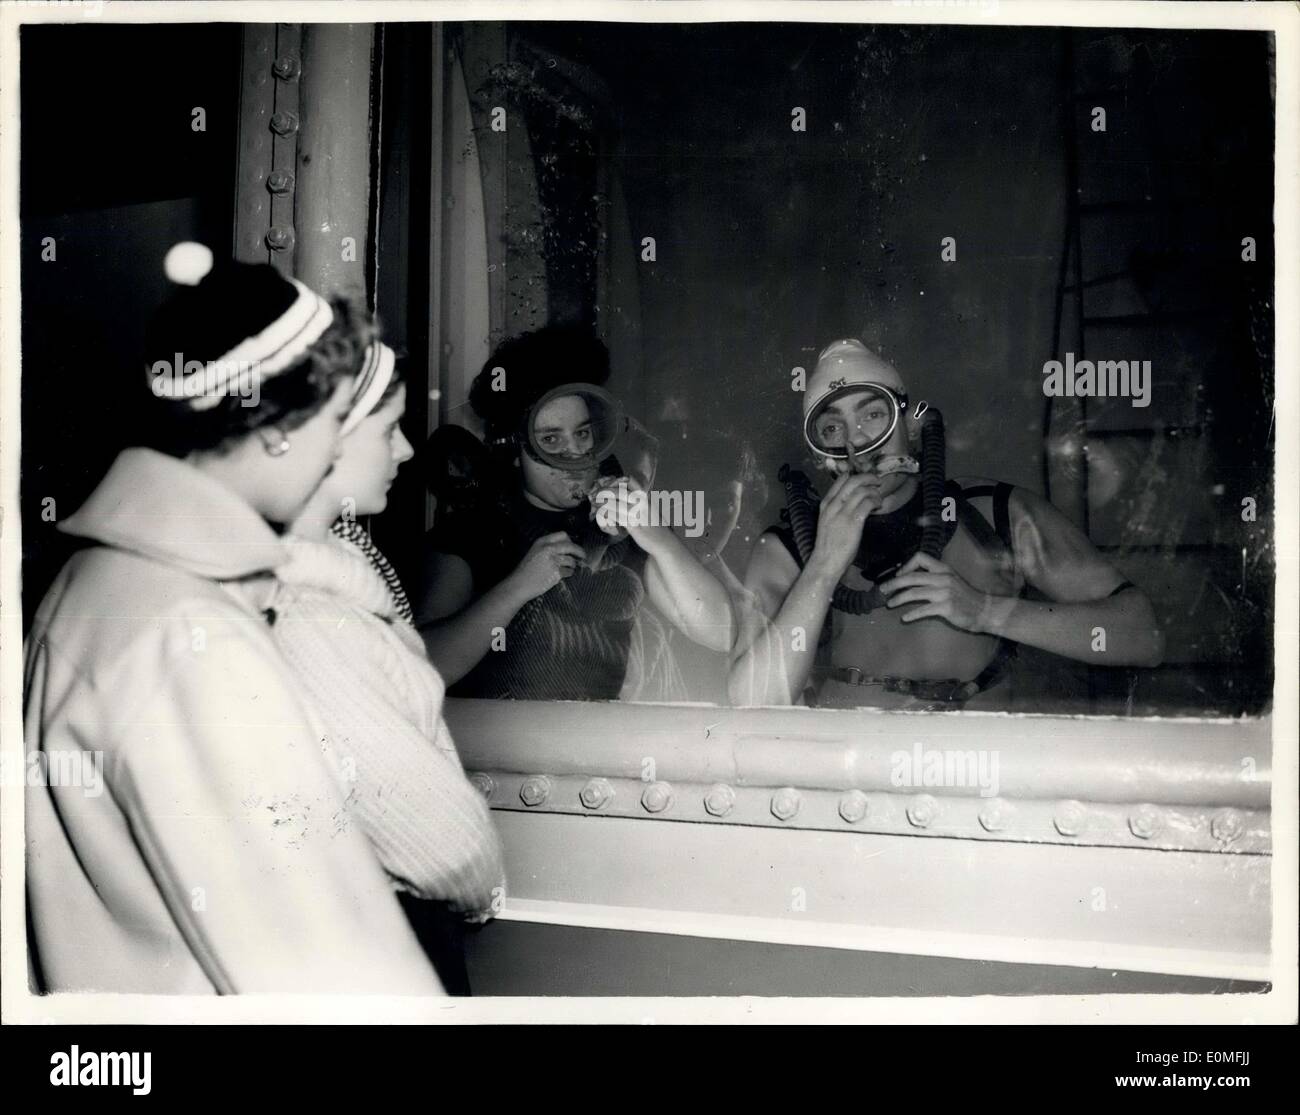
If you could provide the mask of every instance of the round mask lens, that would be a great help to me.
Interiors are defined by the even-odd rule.
[[[563,470],[579,472],[593,470],[612,450],[619,432],[621,413],[617,402],[604,391],[591,385],[573,384],[554,389],[541,399],[530,414],[528,431],[529,443],[534,455],[544,463]]]
[[[805,425],[805,433],[810,446],[818,453],[835,458],[847,458],[850,445],[856,455],[871,452],[887,441],[897,424],[899,416],[898,401],[894,394],[885,388],[867,384],[853,384],[831,392],[809,412]]]

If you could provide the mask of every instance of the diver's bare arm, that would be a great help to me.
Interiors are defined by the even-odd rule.
[[[730,652],[735,640],[735,627],[729,595],[723,585],[698,561],[685,544],[670,528],[660,527],[634,532],[634,537],[647,553],[646,586],[652,602],[675,626],[695,642],[718,652]]]
[[[865,518],[879,508],[879,477],[841,473],[822,500],[813,550],[802,570],[779,543],[762,537],[748,568],[746,584],[765,602],[750,639],[740,644],[746,648],[733,664],[729,688],[736,703],[792,704],[800,698],[812,669],[820,636],[835,589],[859,550]]]
[[[1164,638],[1150,601],[1140,589],[1130,586],[1118,592],[1124,577],[1061,512],[1035,494],[1016,487],[1009,504],[1016,564],[1028,583],[1049,599],[1045,603],[981,592],[943,562],[923,554],[914,555],[895,577],[880,585],[891,609],[899,609],[905,623],[936,616],[963,630],[997,635],[1090,664],[1125,666],[1156,666],[1163,660]]]
[[[415,617],[430,660],[448,685],[454,684],[472,670],[490,649],[494,629],[504,629],[529,598],[510,576],[471,603],[472,581],[468,564],[458,557],[439,554],[432,559],[428,573],[431,589],[420,603]]]
[[[1112,597],[1088,602],[1039,602],[1007,597],[989,597],[982,630],[1073,659],[1097,665],[1149,667],[1159,665],[1164,656],[1164,638],[1150,601],[1140,589],[1130,587]]]
[[[1092,664],[1127,666],[1156,666],[1164,659],[1164,636],[1149,598],[1135,586],[1116,593],[1125,578],[1078,527],[1048,501],[1034,492],[1018,487],[1013,489],[1009,506],[1017,562],[1029,584],[1051,600],[1045,604],[1021,600],[997,601],[992,620],[997,634]]]
[[[729,674],[729,695],[734,705],[788,705],[799,701],[813,666],[821,633],[840,574],[815,555],[801,571],[775,538],[763,536],[756,547],[746,573],[745,588],[760,601],[760,609],[742,615],[738,649]]]

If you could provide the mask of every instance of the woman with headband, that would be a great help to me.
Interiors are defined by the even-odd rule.
[[[469,993],[460,940],[461,920],[486,921],[505,894],[501,847],[483,797],[467,780],[442,714],[444,683],[428,661],[398,578],[354,518],[382,513],[397,470],[413,453],[400,427],[406,396],[391,347],[375,341],[368,348],[343,428],[339,459],[292,524],[286,542],[292,557],[277,573],[287,590],[281,595],[274,639],[324,723],[321,745],[345,792],[349,817],[370,840],[449,993]]]
[[[296,518],[335,460],[352,386],[373,327],[344,300],[328,301],[267,265],[218,264],[203,245],[183,244],[169,251],[164,268],[177,287],[152,322],[147,339],[146,444],[124,450],[88,501],[59,528],[89,544],[66,564],[42,603],[29,638],[25,688],[25,743],[45,778],[27,780],[27,898],[33,975],[40,990],[187,994],[256,992],[442,994],[364,833],[338,824],[345,799],[318,743],[321,734],[309,700],[275,647],[273,636],[282,588],[277,572],[290,556],[282,526]]]

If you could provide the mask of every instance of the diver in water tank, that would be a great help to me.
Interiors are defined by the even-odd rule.
[[[945,474],[943,426],[938,410],[911,402],[900,373],[857,340],[839,340],[824,349],[804,391],[804,439],[821,469],[835,477],[820,500],[807,477],[787,466],[780,472],[788,501],[782,524],[764,532],[752,553],[744,584],[758,599],[758,608],[743,619],[728,685],[734,703],[932,708],[995,707],[1016,644],[1024,644],[1092,664],[1153,667],[1163,659],[1163,636],[1148,598],[1099,553],[1084,534],[1047,501],[1026,489],[980,479],[949,479]],[[1042,600],[1025,598],[1031,588]]]
[[[434,445],[433,484],[439,500],[438,521],[427,542],[424,587],[415,615],[430,657],[456,697],[591,700],[616,700],[655,655],[643,651],[645,625],[654,623],[641,607],[647,597],[661,616],[693,640],[725,655],[733,647],[734,625],[728,595],[666,523],[652,522],[643,496],[653,477],[652,443],[601,386],[609,376],[609,354],[600,340],[578,328],[553,326],[507,341],[495,351],[471,386],[469,404],[484,423],[487,448],[458,427],[446,427],[442,446]]]

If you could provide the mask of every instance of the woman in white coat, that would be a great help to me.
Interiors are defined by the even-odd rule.
[[[397,469],[413,455],[400,427],[406,397],[391,348],[376,341],[370,347],[354,385],[352,410],[344,424],[339,460],[292,524],[286,539],[292,558],[277,572],[284,585],[274,639],[324,723],[323,745],[346,793],[351,816],[370,838],[447,990],[454,995],[470,992],[460,933],[461,921],[482,922],[491,917],[505,897],[501,846],[482,795],[468,782],[442,714],[445,684],[428,660],[399,579],[355,519],[383,512]]]
[[[148,343],[151,447],[127,448],[83,507],[60,527],[90,544],[66,564],[39,609],[28,643],[24,701],[29,776],[26,803],[29,944],[38,990],[143,993],[342,992],[438,994],[442,991],[364,835],[346,823],[343,795],[320,747],[319,723],[271,640],[280,586],[275,573],[289,556],[280,525],[294,519],[335,460],[352,384],[373,328],[343,301],[330,302],[265,265],[212,265],[211,252],[199,245],[176,246],[167,256],[168,275],[180,285],[152,322]]]

